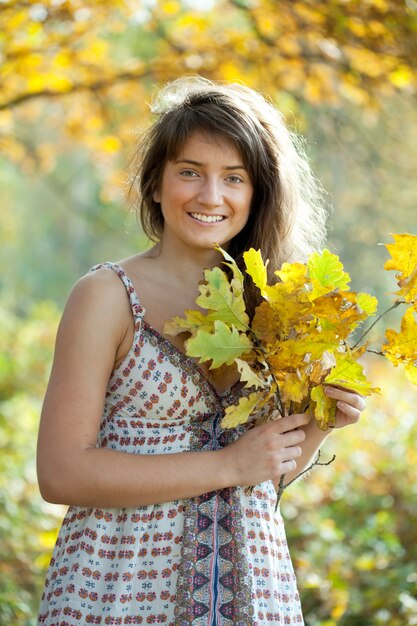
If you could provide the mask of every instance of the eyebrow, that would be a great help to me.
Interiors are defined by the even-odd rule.
[[[190,164],[202,167],[206,166],[206,164],[204,163],[193,160],[187,159],[179,159],[174,161],[175,164],[184,163]],[[241,164],[237,164],[239,165],[235,165],[225,166],[224,169],[227,170],[232,170],[241,169],[246,170],[245,166]]]

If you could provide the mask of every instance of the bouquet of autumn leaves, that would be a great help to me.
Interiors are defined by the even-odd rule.
[[[219,266],[205,271],[196,302],[201,310],[186,310],[184,318],[175,317],[165,325],[165,333],[173,335],[188,331],[190,335],[185,344],[186,353],[202,362],[211,361],[210,369],[236,364],[242,381],[248,390],[235,405],[227,406],[221,426],[229,429],[247,422],[254,413],[264,422],[275,408],[282,416],[305,411],[308,406],[323,431],[334,424],[336,402],[324,394],[324,385],[334,385],[348,388],[366,396],[380,391],[367,380],[362,366],[358,360],[370,344],[362,341],[376,322],[369,327],[355,343],[352,338],[360,325],[377,311],[377,299],[366,293],[357,293],[349,290],[350,277],[337,256],[326,250],[311,255],[306,263],[284,263],[276,273],[277,279],[272,285],[267,282],[267,263],[258,251],[251,249],[243,253],[245,270],[261,293],[262,299],[251,321],[246,311],[244,296],[244,275],[230,255],[217,246],[230,270],[230,278]],[[417,236],[406,234],[393,235],[394,244],[385,244],[391,256],[384,268],[397,270],[398,296],[390,310],[401,304],[408,305],[402,320],[400,333],[389,328],[386,332],[386,342],[380,351],[371,350],[387,357],[395,366],[403,363],[407,377],[417,385],[417,326],[414,315],[417,310]]]

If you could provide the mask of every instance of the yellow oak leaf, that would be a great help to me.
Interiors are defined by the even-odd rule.
[[[254,387],[259,388],[264,388],[268,386],[266,382],[261,378],[258,375],[250,366],[247,362],[238,358],[235,358],[235,362],[237,366],[240,376],[240,380],[246,383],[244,387],[249,388]]]
[[[321,359],[323,355],[326,351],[332,353],[339,348],[340,341],[337,335],[331,330],[320,331],[318,328],[313,328],[308,334],[300,336],[294,339],[290,339],[276,343],[277,351],[277,356],[279,355],[286,368],[291,367],[291,362],[295,361],[296,357],[307,364],[314,360]]]
[[[415,302],[417,295],[417,236],[406,233],[402,234],[392,234],[395,243],[391,244],[384,244],[392,258],[385,263],[384,268],[388,270],[398,270],[396,276],[400,290],[396,293],[404,298],[406,302]]]
[[[396,293],[404,298],[405,302],[410,303],[417,303],[417,268],[407,277],[398,279],[398,284],[400,288]]]
[[[280,279],[280,281],[271,286],[267,285],[264,289],[264,295],[273,305],[285,303],[290,299],[292,303],[304,304],[308,303],[310,288],[309,281],[306,276],[307,272],[307,266],[299,263],[284,263],[275,273]]]
[[[357,294],[354,292],[336,290],[323,295],[317,298],[313,302],[313,312],[320,320],[323,329],[334,329],[340,338],[344,339],[348,337],[354,328],[361,322],[368,318],[370,314],[359,304],[358,300],[358,296],[362,296],[359,300],[369,311],[374,310],[376,299],[366,294]]]
[[[378,302],[377,298],[367,293],[356,293],[356,301],[359,307],[366,313],[368,317],[373,315],[377,312]]]
[[[300,403],[307,397],[309,386],[307,377],[299,372],[290,372],[285,375],[284,380],[280,388],[283,402],[287,404],[291,402]]]
[[[312,399],[311,407],[316,421],[320,429],[326,431],[329,427],[333,427],[335,423],[336,409],[336,401],[325,394],[324,389],[320,384],[320,386],[314,387],[311,392],[311,401]]]
[[[174,336],[183,332],[187,332],[194,334],[199,330],[204,330],[211,332],[214,327],[213,321],[208,319],[208,317],[198,310],[185,310],[185,318],[183,318],[176,316],[164,324],[164,333]]]
[[[218,267],[214,267],[213,269],[204,271],[205,282],[201,283],[199,287],[200,294],[195,301],[201,308],[209,310],[208,319],[213,321],[220,320],[230,325],[234,326],[239,330],[248,330],[249,318],[245,311],[246,307],[243,295],[243,287],[236,278],[230,283],[225,272]]]
[[[326,350],[323,353],[321,358],[317,360],[313,361],[307,365],[304,371],[310,381],[315,385],[321,383],[325,377],[329,372],[336,364],[336,360],[333,353]]]
[[[250,275],[254,283],[260,290],[262,295],[264,296],[264,290],[267,283],[267,266],[268,262],[264,263],[260,250],[256,250],[252,248],[242,254],[243,256],[246,268],[246,272]]]
[[[308,273],[312,286],[312,290],[309,298],[312,300],[326,293],[333,291],[338,288],[343,291],[349,291],[350,276],[344,269],[339,257],[325,248],[321,253],[316,252],[310,255],[307,263]]]
[[[305,286],[308,281],[307,276],[307,267],[305,264],[297,263],[283,263],[280,269],[275,272],[275,273],[281,280],[284,283],[291,286],[292,288],[297,290],[302,289],[304,290]]]
[[[276,377],[281,378],[286,371],[294,371],[297,369],[302,370],[303,368],[304,354],[300,354],[296,355],[292,350],[292,345],[295,341],[284,341],[286,342],[281,342],[279,346],[276,346],[276,352],[268,357],[268,364],[273,373]]]
[[[236,282],[240,283],[242,289],[243,291],[243,285],[244,277],[236,262],[232,256],[227,253],[228,252],[216,244],[214,247],[222,254],[225,260],[224,264],[231,268],[233,274],[233,278],[236,279]]]
[[[278,282],[274,285],[265,287],[264,291],[266,299],[274,311],[276,320],[274,325],[278,337],[283,338],[293,331],[300,322],[303,323],[310,314],[312,306],[308,299],[304,281],[297,290],[291,283]]]
[[[192,337],[185,342],[186,352],[188,356],[199,358],[199,362],[212,361],[209,369],[215,369],[222,365],[232,365],[235,359],[251,351],[252,344],[247,335],[243,333],[239,333],[235,327],[230,328],[221,320],[214,321],[214,332],[212,333],[202,330],[198,331],[194,337]]]
[[[349,352],[342,353],[335,352],[336,365],[325,378],[325,383],[346,388],[365,396],[375,393],[379,393],[380,389],[372,387],[371,383],[366,378],[362,365],[355,360],[355,355]]]
[[[401,331],[398,333],[392,329],[386,329],[386,335],[387,343],[383,345],[383,354],[396,366],[401,363],[409,365],[417,363],[417,324],[415,320],[413,308],[408,308],[405,313],[401,321]],[[409,374],[413,371],[410,369]]]
[[[256,308],[254,317],[252,323],[252,328],[259,340],[266,345],[274,343],[282,332],[282,329],[280,321],[275,311],[268,302],[264,301]]]
[[[233,428],[239,425],[247,422],[251,414],[253,413],[261,398],[258,393],[254,392],[246,396],[241,397],[237,405],[233,404],[228,406],[225,411],[225,414],[221,422],[221,428]]]
[[[395,243],[391,244],[384,244],[392,258],[387,261],[384,266],[384,269],[391,270],[398,270],[402,278],[410,276],[415,270],[417,266],[417,236],[406,233],[402,234],[392,234]]]
[[[281,378],[285,372],[294,372],[297,370],[304,373],[308,376],[321,381],[324,375],[334,364],[330,357],[339,347],[339,341],[334,339],[334,334],[321,333],[321,341],[316,336],[315,340],[303,337],[294,340],[290,339],[275,344],[275,352],[268,355],[267,360],[270,367],[276,377]]]

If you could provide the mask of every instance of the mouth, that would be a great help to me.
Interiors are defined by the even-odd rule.
[[[226,219],[226,217],[222,215],[208,215],[200,213],[189,213],[190,216],[194,219],[201,222],[208,223],[218,223]]]

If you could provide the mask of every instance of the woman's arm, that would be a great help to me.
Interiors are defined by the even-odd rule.
[[[282,474],[295,468],[295,460],[301,453],[300,443],[304,440],[304,432],[297,429],[307,423],[308,418],[302,415],[294,416],[250,430],[238,440],[223,450],[159,455],[131,454],[95,447],[103,410],[107,384],[121,345],[127,333],[131,332],[133,322],[129,304],[122,284],[112,273],[100,270],[78,281],[70,296],[58,331],[54,361],[42,412],[38,443],[38,478],[42,496],[50,502],[72,505],[114,508],[146,505],[190,497],[225,487],[256,484],[269,479],[276,479]],[[259,450],[265,450],[260,457]]]

